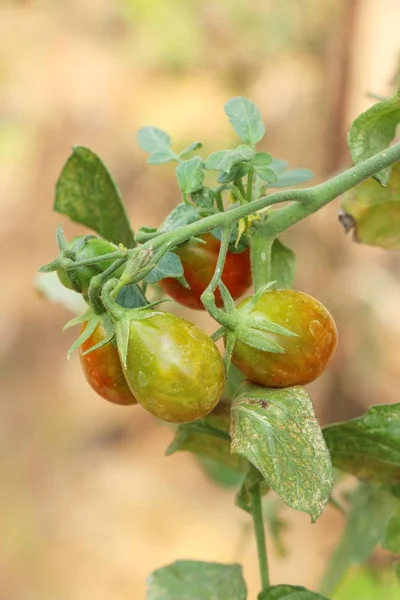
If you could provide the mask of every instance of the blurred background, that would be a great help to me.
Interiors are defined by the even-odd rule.
[[[223,104],[233,95],[246,95],[260,107],[268,130],[261,148],[297,167],[313,169],[317,181],[350,164],[345,138],[351,120],[373,103],[367,92],[390,95],[400,53],[400,4],[398,0],[307,0],[282,2],[278,0],[0,0],[0,241],[3,254],[0,305],[0,594],[1,600],[142,600],[145,596],[145,580],[150,571],[179,558],[243,562],[251,600],[259,589],[257,560],[253,539],[247,535],[248,517],[233,506],[234,489],[217,487],[191,454],[163,455],[173,433],[138,408],[114,407],[96,396],[84,381],[76,354],[69,362],[65,355],[77,332],[60,333],[70,314],[64,306],[47,302],[33,289],[36,270],[56,256],[55,229],[61,223],[68,237],[85,231],[52,211],[55,182],[73,144],[86,145],[99,154],[113,174],[125,200],[134,229],[140,225],[157,226],[180,198],[171,166],[149,167],[134,138],[139,126],[155,125],[169,131],[178,149],[199,138],[208,152],[237,144],[223,111]],[[310,389],[321,424],[358,416],[372,404],[399,402],[400,344],[399,254],[354,244],[337,222],[338,201],[285,234],[285,240],[298,254],[296,286],[322,300],[337,319],[341,344],[330,368]],[[271,546],[272,582],[301,584],[315,589],[344,524],[341,515],[328,507],[315,526],[306,515],[283,509],[281,516],[288,522],[283,537],[288,554],[281,559]],[[375,583],[363,574],[364,595],[339,591],[337,598],[387,598],[373,590]],[[212,332],[213,326],[204,315],[186,310],[181,313]]]

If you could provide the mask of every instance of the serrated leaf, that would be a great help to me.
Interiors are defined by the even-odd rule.
[[[400,553],[400,509],[398,501],[397,503],[397,511],[394,513],[386,524],[385,530],[383,535],[382,544],[383,548],[394,553]]]
[[[289,187],[301,184],[311,180],[314,178],[313,172],[307,169],[300,168],[287,171],[278,176],[276,180],[272,182],[268,187],[278,188],[285,187]],[[269,167],[276,172],[272,163]]]
[[[261,473],[271,488],[292,508],[309,513],[313,522],[319,517],[328,501],[331,494],[333,482],[331,460],[313,409],[312,403],[305,389],[299,386],[282,389],[270,389],[250,384],[244,384],[232,407],[232,422],[231,427],[232,451],[248,459]]]
[[[231,99],[225,104],[224,110],[232,126],[239,138],[248,143],[255,144],[262,139],[265,133],[265,126],[262,120],[261,114],[257,106],[247,98],[238,96]]]
[[[229,183],[241,178],[245,176],[248,172],[251,166],[251,163],[247,164],[240,164],[235,166],[227,173],[223,172],[219,174],[217,179],[219,183]]]
[[[346,525],[339,542],[332,555],[321,585],[321,592],[329,596],[340,582],[347,571],[351,566],[363,564],[372,553],[381,538],[388,518],[399,502],[389,494],[378,487],[370,484],[362,484],[349,495],[350,507],[347,517]]]
[[[240,145],[233,150],[223,150],[215,152],[209,155],[205,161],[204,165],[207,170],[223,171],[224,172],[229,173],[233,167],[244,162],[250,162],[254,156],[253,150],[248,145]]]
[[[193,142],[183,150],[180,152],[179,157],[182,158],[187,155],[201,148],[202,148],[203,144],[200,142]]]
[[[242,566],[234,564],[230,565],[192,561],[178,561],[153,572],[147,582],[147,589],[146,600],[210,600],[214,599],[223,600],[246,600],[247,592],[242,573]]]
[[[98,156],[86,147],[76,146],[65,164],[57,181],[54,207],[54,211],[67,215],[71,220],[89,227],[106,239],[117,244],[121,243],[128,248],[135,247],[134,238],[120,194],[109,172]]]
[[[266,220],[257,229],[250,239],[251,259],[253,282],[255,290],[259,289],[263,286],[273,281],[272,289],[288,289],[293,286],[295,271],[295,264],[296,260],[294,252],[276,238],[272,240],[269,234]]]
[[[365,481],[380,482],[395,492],[399,493],[400,483],[400,403],[390,405],[381,405],[373,407],[361,417],[344,422],[328,426],[322,431],[331,454],[333,464],[336,468],[356,476]]]
[[[314,592],[308,590],[302,586],[282,585],[272,586],[258,595],[258,600],[327,600],[326,597]]]
[[[118,304],[119,304],[125,308],[130,309],[139,308],[148,304],[148,302],[143,292],[137,284],[129,284],[131,285],[124,286],[119,293],[116,300]]]
[[[247,469],[247,461],[240,456],[231,454],[229,433],[230,423],[230,402],[226,400],[221,400],[215,409],[208,415],[204,418],[194,423],[185,424],[178,427],[173,440],[166,450],[166,454],[170,455],[178,451],[188,451],[198,456],[208,458],[213,460],[240,473],[245,473]],[[216,431],[220,431],[226,434],[225,438],[212,433]]]
[[[171,161],[176,161],[177,159],[176,155],[170,150],[166,150],[164,151],[159,151],[154,153],[150,155],[147,162],[152,165],[155,165],[164,164]]]
[[[154,284],[163,279],[168,277],[177,278],[183,277],[184,272],[182,264],[180,258],[175,253],[171,252],[167,252],[153,269],[147,276],[145,279],[146,283],[150,284]]]
[[[168,151],[170,149],[171,139],[169,135],[164,131],[158,128],[150,126],[147,126],[140,129],[137,133],[137,140],[139,147],[148,153],[151,154]]]
[[[343,213],[339,217],[347,233],[353,228],[353,240],[366,244],[381,247],[388,250],[400,250],[400,162],[392,166],[392,174],[389,180],[387,187],[383,188],[375,179],[371,178],[361,183],[343,195],[341,206]]]
[[[184,196],[185,197],[190,194],[199,190],[203,187],[204,171],[203,160],[199,157],[194,157],[179,164],[176,169],[176,173],[179,187]]]
[[[400,89],[393,98],[379,102],[374,105],[355,119],[350,128],[347,141],[353,159],[356,164],[372,156],[380,151],[386,149],[395,136],[397,127],[400,122]],[[383,186],[388,183],[391,171],[389,166],[374,176]]]

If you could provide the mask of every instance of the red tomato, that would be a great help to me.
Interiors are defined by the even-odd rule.
[[[86,342],[81,345],[79,349],[81,365],[85,376],[91,387],[101,396],[105,399],[115,404],[126,405],[136,404],[136,400],[131,391],[125,379],[119,357],[118,351],[112,342],[110,342],[98,349],[84,356],[83,353],[106,337],[106,333],[102,325],[100,324]],[[82,325],[81,332],[86,328],[86,324]]]
[[[252,316],[263,317],[295,333],[296,337],[265,333],[285,349],[285,354],[268,352],[253,348],[240,341],[236,341],[233,352],[232,361],[249,380],[267,387],[286,387],[306,384],[318,378],[323,372],[337,345],[337,330],[334,320],[326,308],[318,301],[305,293],[293,290],[267,290],[259,299],[255,306],[248,312]],[[251,298],[247,298],[237,307],[243,311]]]
[[[212,234],[208,233],[198,237],[204,240],[206,244],[190,241],[173,250],[180,257],[184,270],[184,275],[191,289],[185,288],[176,278],[167,278],[162,280],[160,284],[164,292],[179,303],[193,309],[204,309],[200,297],[210,282],[216,266],[220,246],[220,242]],[[247,248],[244,252],[236,253],[228,252],[222,276],[222,280],[234,299],[240,297],[251,286],[250,252]],[[222,299],[218,289],[215,294],[217,306],[222,306]]]

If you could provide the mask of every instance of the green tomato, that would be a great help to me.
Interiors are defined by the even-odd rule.
[[[338,336],[335,322],[327,309],[317,300],[302,292],[284,289],[282,290],[269,290],[263,293],[249,313],[252,316],[264,317],[296,334],[296,337],[265,333],[284,348],[285,354],[268,352],[253,348],[238,340],[235,344],[232,357],[232,361],[236,366],[249,380],[267,387],[286,387],[310,383],[322,374],[335,350]],[[250,297],[238,305],[238,311],[249,303]]]
[[[67,288],[81,293],[86,296],[92,277],[101,273],[114,263],[114,261],[103,261],[92,265],[82,266],[76,269],[68,271],[61,269],[56,270],[60,282]],[[118,251],[118,247],[110,242],[103,239],[92,236],[81,235],[76,237],[69,242],[67,249],[75,254],[75,261],[92,258],[113,252]],[[115,277],[119,277],[122,274],[123,266],[115,272]]]
[[[190,422],[205,416],[215,407],[221,396],[224,385],[224,370],[221,355],[211,338],[202,330],[188,321],[168,313],[158,311],[149,313],[147,318],[129,320],[129,332],[126,367],[123,365],[124,375],[135,398],[144,408],[160,419],[175,423]]]

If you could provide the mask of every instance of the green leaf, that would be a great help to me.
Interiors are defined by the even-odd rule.
[[[167,252],[153,269],[147,276],[145,279],[146,283],[150,284],[154,284],[163,279],[169,277],[174,278],[178,278],[183,277],[184,272],[182,264],[180,259],[175,253],[171,252]]]
[[[229,488],[233,487],[236,488],[243,482],[244,474],[239,472],[234,469],[209,458],[197,456],[197,459],[203,470],[206,474],[213,482],[222,487]]]
[[[246,600],[247,592],[241,566],[235,564],[227,565],[194,561],[178,561],[172,564],[152,572],[147,582],[148,586],[146,600]]]
[[[176,155],[170,150],[164,150],[166,151],[161,151],[153,153],[148,159],[148,163],[154,165],[164,164],[171,161],[176,160],[177,160]]]
[[[269,166],[272,169],[276,172],[278,176],[282,174],[288,166],[288,162],[283,160],[280,160],[276,159],[271,162]]]
[[[159,229],[160,232],[165,232],[170,231],[195,222],[199,219],[200,215],[199,210],[196,206],[189,205],[184,203],[180,203],[175,207],[162,224]]]
[[[348,145],[353,159],[356,164],[387,148],[390,143],[395,137],[397,127],[400,121],[400,89],[393,98],[379,102],[374,105],[355,119],[350,128],[348,135]],[[390,175],[390,166],[377,174],[375,177],[382,185],[387,185]]]
[[[400,163],[396,163],[392,168],[393,170],[387,186],[383,188],[375,179],[371,178],[361,183],[343,195],[341,207],[343,212],[339,218],[347,232],[353,229],[353,240],[366,244],[381,247],[388,250],[400,250]]]
[[[277,586],[273,586],[262,592],[258,596],[258,600],[327,600],[326,597],[314,592],[312,592],[301,586],[283,585],[279,585]]]
[[[214,204],[215,198],[213,190],[207,187],[203,187],[200,191],[194,192],[191,196],[193,202],[196,206],[208,210],[204,211],[208,214],[211,214],[216,211],[212,210]]]
[[[275,282],[270,288],[277,289],[284,289],[291,288],[293,284],[295,272],[295,263],[296,261],[294,252],[277,239],[271,239],[266,228],[268,221],[264,221],[250,238],[251,258],[251,263],[254,287],[256,291],[269,282]]]
[[[232,150],[223,150],[215,152],[209,155],[205,161],[204,166],[207,170],[221,171],[229,173],[233,167],[242,163],[243,162],[250,162],[254,156],[253,150],[248,146],[243,144]]]
[[[302,168],[298,168],[300,169],[295,169],[285,172],[278,176],[276,180],[271,182],[271,183],[268,187],[278,188],[283,187],[289,187],[297,185],[304,183],[313,179],[314,175],[312,171]],[[271,163],[270,168],[276,172],[273,165]]]
[[[270,389],[250,384],[245,384],[234,401],[232,408],[232,422],[231,426],[232,452],[237,453],[246,458],[260,471],[271,488],[291,507],[309,513],[313,522],[319,517],[329,499],[332,489],[332,468],[329,453],[324,442],[321,431],[315,416],[311,400],[304,388],[298,386],[284,389]]]
[[[251,163],[245,164],[240,164],[233,167],[228,173],[222,172],[219,174],[217,179],[219,183],[229,183],[241,178],[245,176],[248,172],[251,166]]]
[[[336,468],[356,476],[365,481],[378,482],[382,483],[394,493],[400,494],[400,403],[390,405],[381,405],[373,407],[361,417],[345,422],[332,425],[324,428],[323,434],[331,455],[333,464]]]
[[[257,106],[245,97],[234,97],[227,102],[224,108],[230,122],[239,138],[248,143],[253,145],[260,141],[264,136],[265,132],[265,126],[262,120],[261,114]]]
[[[179,187],[185,198],[190,194],[199,190],[203,187],[204,173],[203,168],[204,170],[203,160],[199,157],[194,157],[179,164],[176,169],[177,178]]]
[[[201,148],[202,148],[203,144],[200,142],[195,142],[193,143],[192,143],[183,150],[180,152],[179,157],[182,158],[187,155]]]
[[[398,503],[392,496],[375,485],[367,484],[362,484],[349,495],[350,505],[346,525],[339,542],[331,557],[328,567],[321,584],[321,592],[328,595],[332,593],[350,567],[354,565],[360,565],[370,556],[381,538],[388,518]]]
[[[137,140],[139,147],[148,153],[153,154],[170,150],[171,138],[166,132],[158,128],[150,126],[147,126],[140,129],[137,133]]]
[[[245,473],[247,469],[247,461],[237,455],[231,454],[229,433],[230,421],[230,402],[223,399],[211,413],[204,418],[194,423],[190,423],[179,426],[176,431],[174,439],[166,450],[166,454],[170,455],[178,451],[188,451],[201,457],[211,459],[239,473]],[[222,432],[223,435],[219,436],[217,432]]]
[[[257,152],[254,157],[254,166],[257,167],[263,167],[271,165],[273,163],[273,159],[271,155],[266,152]]]
[[[135,245],[133,235],[120,194],[111,176],[99,157],[87,148],[76,146],[64,166],[56,184],[56,191],[54,207],[54,211],[67,215],[71,220],[84,225],[92,229],[109,241],[131,248]]]
[[[118,304],[119,304],[125,308],[130,309],[139,308],[148,304],[148,302],[145,296],[140,288],[137,284],[129,284],[131,285],[124,286],[119,293],[116,300]]]
[[[384,549],[388,550],[394,553],[400,553],[400,508],[398,508],[396,512],[392,515],[388,522],[387,522],[382,541],[382,545]],[[399,506],[399,503],[396,504]]]
[[[245,379],[245,376],[239,370],[235,365],[231,364],[228,372],[228,376],[225,383],[224,396],[229,399],[234,398],[237,394],[239,388]]]

